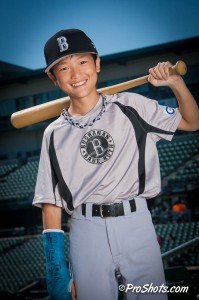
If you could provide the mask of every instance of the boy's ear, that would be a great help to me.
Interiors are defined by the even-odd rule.
[[[96,70],[99,74],[100,70],[100,58],[101,57],[97,56],[96,61]]]
[[[57,85],[57,81],[56,78],[52,72],[47,72],[48,77],[52,80],[55,85]]]

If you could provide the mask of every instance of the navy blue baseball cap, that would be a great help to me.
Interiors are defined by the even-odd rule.
[[[98,54],[98,52],[94,44],[90,38],[82,31],[78,29],[69,29],[65,30],[62,30],[58,32],[49,39],[46,43],[44,49],[44,54],[46,62],[46,65],[45,72],[47,72],[56,64],[65,57],[69,55],[75,54],[86,53]]]

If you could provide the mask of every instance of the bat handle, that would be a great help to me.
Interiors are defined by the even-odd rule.
[[[186,65],[183,61],[179,60],[180,61],[177,61],[175,65],[170,68],[169,71],[170,75],[185,75],[187,73],[187,69]]]

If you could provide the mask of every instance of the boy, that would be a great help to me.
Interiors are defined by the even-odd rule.
[[[70,256],[71,272],[75,285],[78,300],[113,300],[118,298],[118,285],[115,273],[119,276],[124,285],[130,284],[137,286],[151,285],[161,287],[165,282],[160,250],[149,210],[145,199],[155,197],[160,191],[160,172],[156,142],[162,138],[171,141],[176,129],[191,131],[199,129],[199,114],[197,105],[181,77],[176,75],[169,76],[169,69],[172,65],[168,62],[164,62],[149,70],[148,81],[155,86],[169,86],[173,91],[179,103],[179,109],[161,106],[155,101],[133,93],[121,93],[110,96],[98,93],[96,89],[97,75],[100,71],[100,59],[93,43],[83,31],[75,29],[61,30],[48,40],[44,49],[47,66],[45,72],[56,85],[70,96],[71,102],[69,109],[64,109],[59,118],[49,125],[44,133],[34,200],[34,205],[42,207],[44,231],[43,237],[47,268],[47,284],[49,293],[53,299],[69,299],[68,284],[70,279],[63,252],[63,233],[61,229],[61,211],[62,207],[71,217],[70,242]],[[126,299],[168,299],[164,290],[159,293],[137,293],[129,290],[126,294]]]

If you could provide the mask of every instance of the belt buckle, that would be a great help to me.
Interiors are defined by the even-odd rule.
[[[105,217],[103,214],[103,206],[109,206],[113,205],[108,203],[106,204],[101,204],[100,207],[100,215],[102,218],[106,218]],[[109,211],[110,213],[110,210]]]
[[[103,219],[104,218],[103,214],[103,210],[102,206],[104,205],[100,205],[100,215]]]

